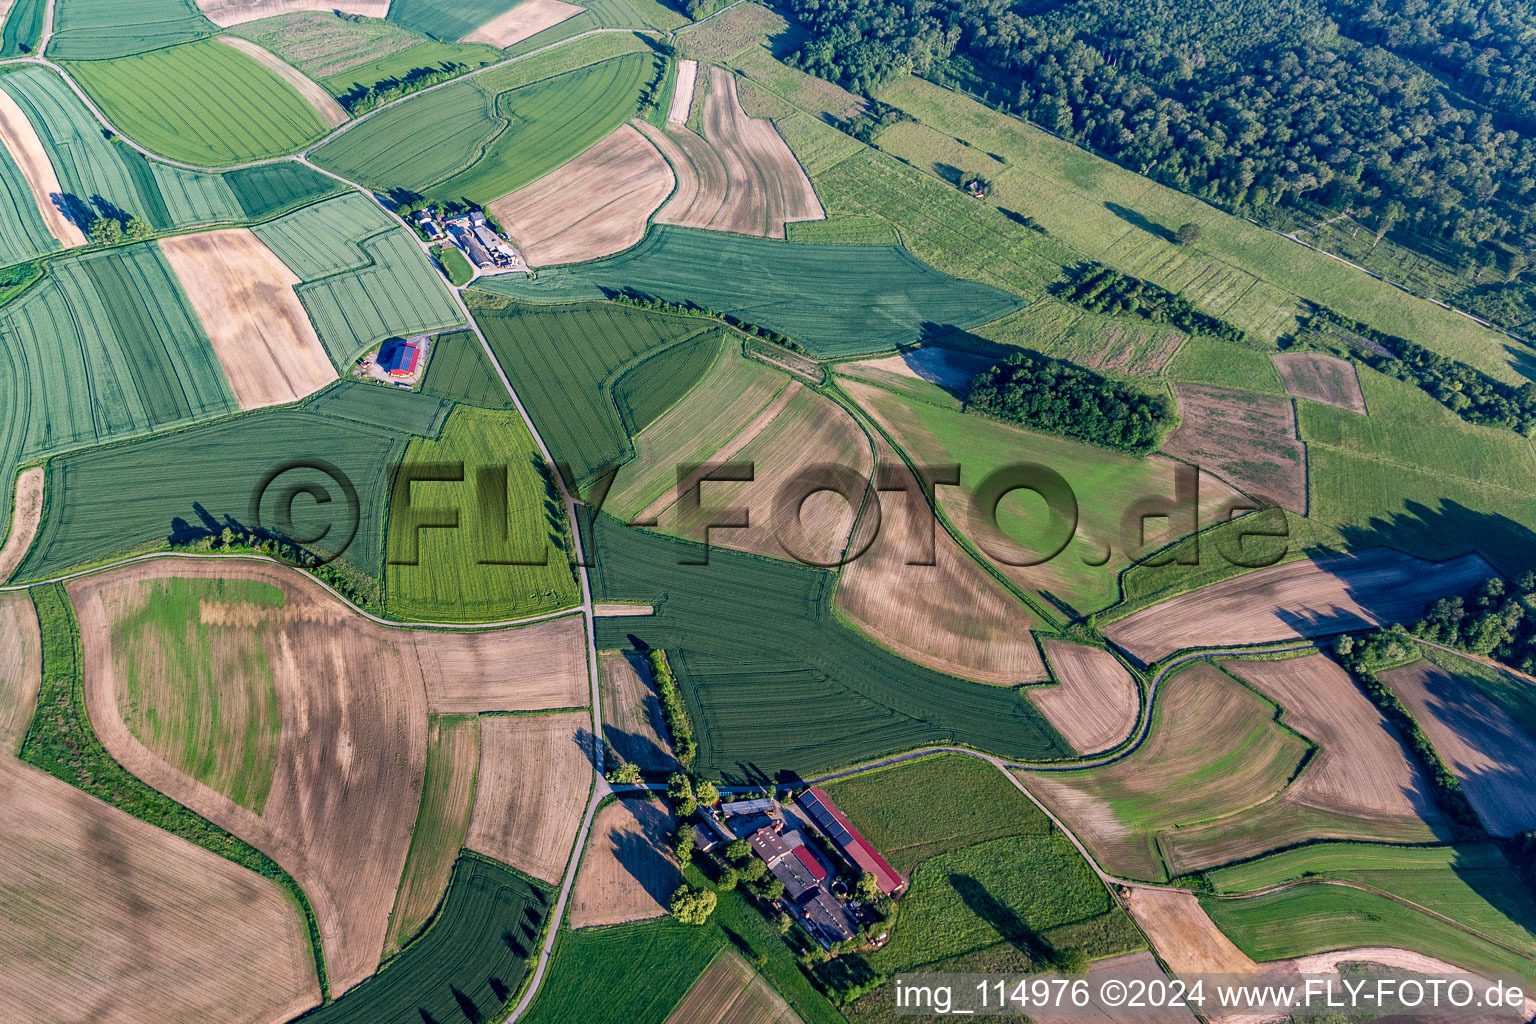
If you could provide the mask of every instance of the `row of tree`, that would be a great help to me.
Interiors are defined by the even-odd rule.
[[[697,743],[689,719],[686,705],[677,684],[664,650],[651,648],[646,655],[671,741],[674,755],[684,768],[690,768],[697,754]]]
[[[1182,296],[1149,282],[1093,262],[1086,262],[1075,269],[1066,280],[1055,287],[1056,294],[1092,312],[1098,313],[1139,315],[1153,322],[1170,324],[1190,333],[1203,334],[1235,342],[1246,341],[1246,333],[1228,322],[1199,310]],[[1196,226],[1187,224],[1181,231]]]
[[[971,381],[967,398],[967,411],[978,411],[1028,427],[1139,454],[1155,449],[1174,416],[1174,405],[1165,395],[1141,391],[1077,365],[1029,351],[1021,351],[977,374]]]

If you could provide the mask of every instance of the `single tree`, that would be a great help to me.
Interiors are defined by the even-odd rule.
[[[1092,963],[1091,958],[1085,950],[1080,947],[1071,947],[1066,949],[1057,951],[1054,957],[1056,970],[1065,974],[1086,974]]]
[[[740,884],[740,873],[733,867],[725,867],[716,882],[716,890],[723,892],[731,891]]]
[[[709,807],[717,803],[721,799],[717,786],[712,782],[707,780],[696,784],[694,795],[699,805]]]
[[[88,238],[93,245],[107,246],[120,244],[123,240],[123,233],[122,226],[115,218],[99,217],[90,222],[87,230]]]
[[[623,761],[613,768],[608,774],[609,781],[618,784],[634,785],[641,782],[642,777],[640,767],[633,762]]]
[[[1188,246],[1198,243],[1202,236],[1202,230],[1199,225],[1193,222],[1186,222],[1179,227],[1176,233],[1177,240],[1181,245]]]
[[[706,890],[697,890],[685,883],[675,891],[670,900],[669,909],[673,917],[684,924],[701,925],[706,923],[716,908],[718,899],[716,893]]]
[[[737,839],[728,844],[725,850],[725,857],[734,864],[741,864],[752,857],[752,851],[750,843],[744,839]]]
[[[673,839],[672,849],[680,864],[685,866],[690,863],[695,847],[693,829],[685,824],[679,828]]]
[[[152,236],[153,230],[144,220],[132,215],[127,221],[124,229],[127,236],[133,240],[145,240]]]
[[[771,902],[784,898],[786,887],[782,880],[776,877],[767,877],[760,887],[760,892],[763,897]]]
[[[679,816],[685,818],[692,815],[697,807],[697,803],[692,784],[688,776],[681,772],[674,772],[668,780],[668,796],[674,803]]]
[[[855,894],[860,901],[866,903],[874,903],[879,899],[880,893],[878,881],[875,875],[869,872],[864,872],[859,879],[855,887]]]
[[[748,882],[756,883],[762,880],[768,873],[767,865],[761,860],[754,857],[743,865],[741,869],[741,874]]]

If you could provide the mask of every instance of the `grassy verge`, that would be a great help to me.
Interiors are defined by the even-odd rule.
[[[43,674],[36,711],[21,750],[21,758],[32,765],[155,826],[187,840],[276,882],[301,911],[307,926],[322,994],[329,999],[329,988],[319,931],[314,912],[298,883],[282,867],[255,848],[146,785],[114,761],[91,729],[83,697],[83,650],[77,621],[63,584],[51,584],[31,590],[40,623],[43,649]]]
[[[473,277],[473,270],[464,254],[456,247],[444,245],[433,245],[430,252],[438,262],[452,284],[457,287],[467,284]]]

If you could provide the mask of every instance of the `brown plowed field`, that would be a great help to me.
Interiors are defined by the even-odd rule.
[[[5,760],[18,750],[32,718],[40,681],[41,655],[38,620],[32,601],[27,592],[0,592],[0,760]]]
[[[317,83],[271,52],[251,41],[239,36],[218,36],[217,40],[242,52],[267,68],[296,90],[330,128],[337,127],[349,121],[349,116],[337,101]]]
[[[1151,941],[1155,949],[1174,974],[1225,973],[1255,973],[1260,968],[1236,947],[1215,925],[1193,895],[1181,892],[1135,887],[1123,902]]]
[[[727,950],[718,955],[667,1019],[666,1024],[799,1024],[801,1018],[792,1011],[780,996],[771,989],[735,951]]]
[[[33,126],[15,100],[5,90],[0,90],[0,144],[6,148],[17,164],[27,182],[49,231],[65,248],[87,244],[82,229],[67,218],[53,199],[63,195],[55,170]]]
[[[869,548],[843,568],[834,600],[838,611],[875,640],[918,664],[974,681],[1003,685],[1043,679],[1046,673],[1030,631],[1038,622],[1025,606],[997,582],[955,542],[925,504],[915,521],[905,493],[893,491],[880,494],[879,530]],[[910,488],[916,481],[883,438],[875,437],[882,465],[893,467]],[[875,520],[867,510],[854,551],[867,539]],[[907,563],[928,561],[928,536],[933,535],[932,565]]]
[[[669,107],[667,118],[669,124],[685,124],[690,116],[694,91],[697,78],[698,61],[689,59],[679,59],[677,63],[674,91]]]
[[[0,583],[6,581],[20,563],[35,537],[41,518],[45,479],[44,467],[36,466],[22,471],[17,477],[14,503],[9,523],[9,531],[0,550]]]
[[[569,615],[504,630],[477,632],[411,631],[431,711],[438,714],[532,710],[575,707],[588,704],[590,692],[585,629],[581,615]]]
[[[530,264],[540,266],[578,262],[615,254],[638,243],[645,233],[649,217],[674,189],[674,174],[655,147],[631,125],[622,125],[598,143],[570,161],[520,189],[488,205],[488,210],[512,237]]]
[[[294,876],[314,904],[334,990],[339,993],[373,972],[378,961],[421,800],[427,741],[428,688],[423,671],[450,673],[454,706],[501,706],[525,697],[532,708],[570,699],[568,682],[551,687],[522,630],[457,633],[389,628],[362,619],[301,573],[268,563],[166,559],[139,563],[77,580],[69,586],[85,640],[85,698],[94,728],[110,753],[135,775],[267,853]],[[200,620],[255,634],[276,696],[281,725],[275,772],[260,816],[177,770],[134,738],[117,711],[122,657],[155,658],[154,650],[120,651],[111,623],[142,590],[142,581],[173,577],[208,579],[237,577],[265,582],[284,591],[282,606],[204,602]],[[188,693],[247,684],[246,679],[189,680]],[[570,630],[558,619],[525,629]]]
[[[606,741],[623,760],[633,763],[648,772],[671,772],[678,768],[666,731],[658,698],[651,683],[649,669],[641,657],[630,652],[604,651],[599,654],[599,666],[604,735]]]
[[[1217,387],[1180,383],[1174,385],[1182,419],[1180,425],[1166,440],[1160,450],[1218,474],[1249,495],[1266,500],[1299,514],[1307,513],[1307,466],[1305,445],[1297,438],[1294,407],[1288,399]]]
[[[295,12],[311,11],[326,12],[330,11],[381,19],[387,16],[390,0],[197,0],[197,5],[206,17],[215,24],[224,27]]]
[[[584,12],[584,7],[556,0],[524,0],[460,40],[465,43],[485,43],[501,48],[509,47],[546,29]]]
[[[481,756],[477,790],[466,843],[470,849],[502,861],[537,878],[557,883],[568,861],[592,782],[590,714],[583,712],[547,714],[487,716],[481,722]]]
[[[664,131],[648,126],[638,125],[671,163],[678,176],[678,190],[655,218],[658,222],[784,239],[786,223],[825,219],[825,214],[805,173],[770,121],[746,117],[737,96],[735,76],[724,69],[712,67],[703,112],[703,137],[676,123]]]
[[[576,928],[624,923],[666,915],[669,898],[682,882],[682,872],[670,847],[670,834],[676,824],[664,804],[639,798],[625,798],[605,805],[596,816],[571,895],[570,925]]]
[[[1458,779],[1484,827],[1496,836],[1513,836],[1536,828],[1536,742],[1501,707],[1447,670],[1425,660],[1381,673],[1380,677],[1404,703]]]
[[[1372,548],[1359,552],[1290,562],[1255,571],[1158,603],[1104,627],[1105,635],[1147,664],[1186,648],[1262,643],[1328,635],[1387,622],[1418,620],[1431,600],[1449,594],[1459,594],[1496,573],[1479,555],[1467,555],[1436,563],[1386,548]]]
[[[1133,677],[1113,655],[1103,649],[1049,638],[1044,643],[1046,656],[1058,681],[1056,685],[1033,687],[1026,691],[1032,702],[1080,754],[1088,754],[1107,749],[1129,736],[1136,723],[1140,705],[1139,691]]]
[[[1346,360],[1322,353],[1294,352],[1274,354],[1272,358],[1287,390],[1291,395],[1363,414],[1367,411],[1355,366]]]
[[[248,410],[295,401],[314,392],[337,378],[335,371],[293,286],[301,282],[249,229],[235,228],[160,239],[159,245],[178,276],[210,340],[242,409]]]

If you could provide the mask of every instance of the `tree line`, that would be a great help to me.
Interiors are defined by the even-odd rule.
[[[1511,588],[1502,577],[1492,577],[1477,585],[1464,595],[1441,598],[1429,605],[1424,616],[1410,627],[1410,632],[1424,639],[1480,656],[1490,656],[1525,673],[1536,673],[1536,572],[1527,571]]]
[[[1173,403],[1164,395],[1141,391],[1074,364],[1029,351],[1021,351],[977,374],[970,383],[966,405],[967,411],[978,411],[1028,427],[1139,454],[1155,449],[1174,415]]]
[[[1152,283],[1093,262],[1085,262],[1073,271],[1065,281],[1054,287],[1055,294],[1095,313],[1139,315],[1153,322],[1170,324],[1190,333],[1203,334],[1235,342],[1246,341],[1246,333],[1228,322],[1199,310],[1185,298]]]

